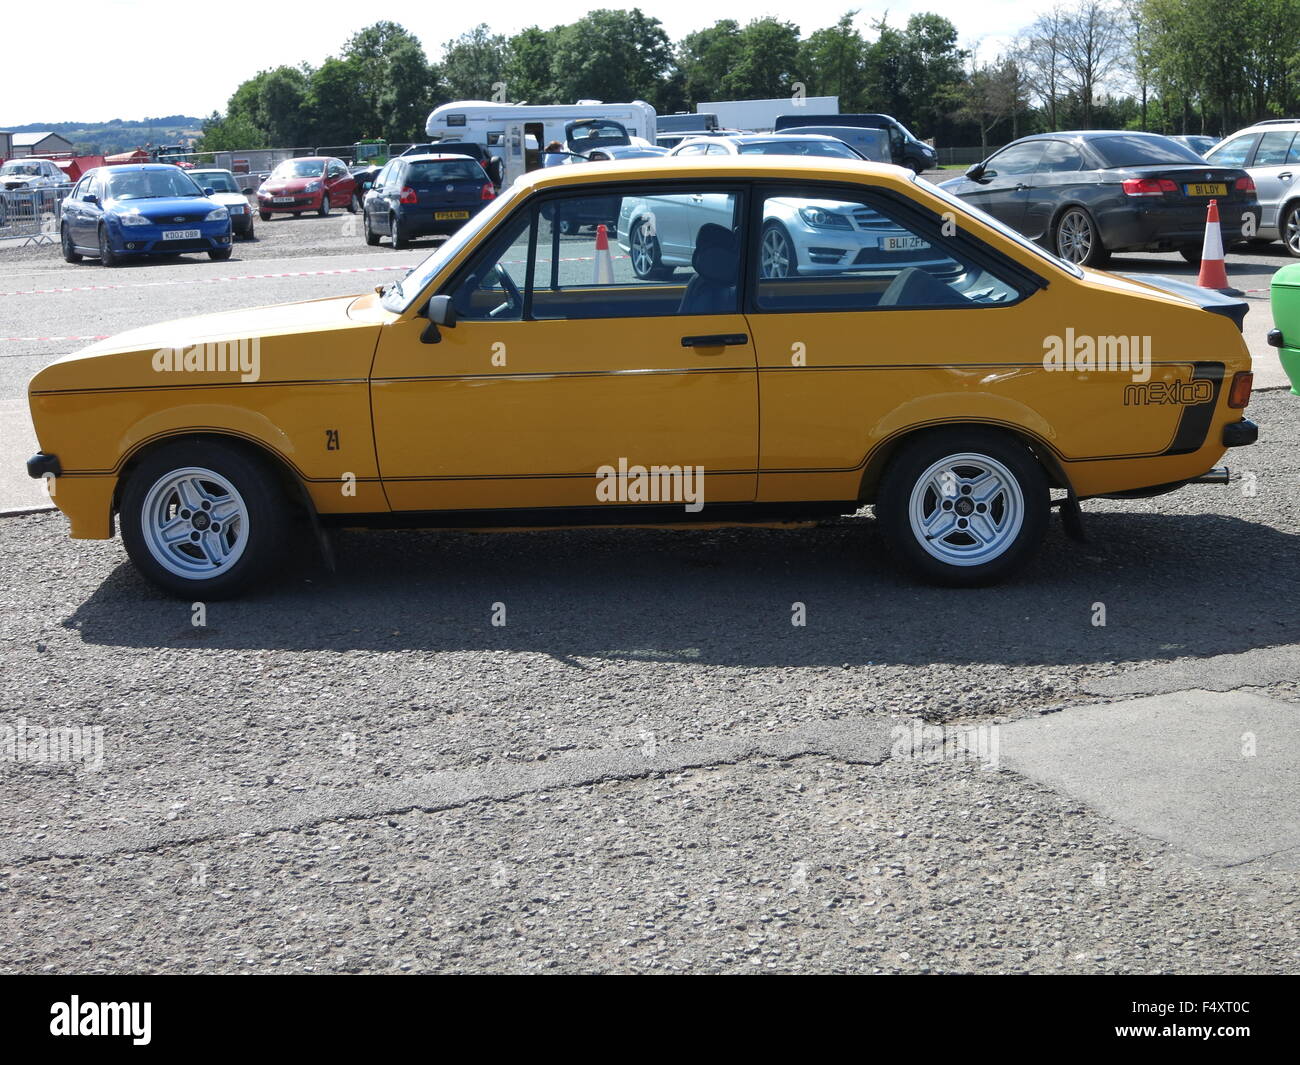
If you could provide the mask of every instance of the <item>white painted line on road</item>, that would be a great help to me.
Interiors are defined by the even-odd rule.
[[[65,336],[31,337],[0,337],[0,342],[48,342],[71,341],[91,341],[103,339],[107,339],[109,335],[71,335]]]
[[[411,264],[400,265],[360,267],[324,270],[295,271],[210,277],[172,279],[135,283],[106,284],[0,291],[0,296],[6,297],[11,296],[67,293],[178,285],[211,284],[240,281],[315,276],[338,275],[367,272],[394,271],[410,271]]]

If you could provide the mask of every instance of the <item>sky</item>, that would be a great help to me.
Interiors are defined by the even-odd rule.
[[[530,25],[548,26],[576,21],[594,7],[637,7],[659,19],[673,41],[726,17],[743,23],[766,14],[798,24],[804,34],[835,23],[846,10],[859,9],[856,24],[871,38],[870,24],[887,14],[889,24],[902,26],[911,14],[928,11],[944,15],[957,26],[962,47],[975,49],[980,60],[991,60],[1007,40],[1052,4],[1052,0],[768,0],[710,0],[706,7],[690,0],[645,0],[640,4],[571,0],[549,0],[541,17],[536,0],[498,0],[490,6],[465,4],[419,5],[401,16],[352,0],[315,0],[308,16],[283,21],[279,12],[264,19],[261,7],[177,4],[172,0],[68,0],[59,11],[62,24],[93,26],[94,53],[105,60],[93,85],[77,65],[52,78],[49,54],[41,48],[9,49],[5,59],[5,84],[32,89],[0,95],[0,130],[35,122],[76,121],[99,122],[171,114],[206,115],[223,108],[237,85],[263,69],[305,61],[315,64],[338,51],[353,31],[388,17],[417,35],[431,60],[439,59],[445,44],[482,21],[507,36]],[[5,18],[16,40],[38,41],[49,32],[48,13],[37,4],[19,3]],[[161,51],[153,36],[165,27],[167,44]]]

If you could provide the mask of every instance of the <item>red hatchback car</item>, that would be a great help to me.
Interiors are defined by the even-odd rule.
[[[302,157],[284,161],[277,166],[257,191],[259,217],[267,222],[274,213],[289,212],[296,218],[306,211],[314,211],[323,216],[328,215],[333,207],[342,206],[355,213],[357,209],[357,184],[341,159],[330,157]]]

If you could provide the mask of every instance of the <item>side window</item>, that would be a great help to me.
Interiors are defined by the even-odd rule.
[[[992,157],[985,172],[986,176],[1012,176],[1032,173],[1036,168],[1045,148],[1045,141],[1031,141],[1017,145],[1013,145]]]
[[[711,155],[729,155],[728,149],[719,144],[712,144],[708,145],[706,154]]]
[[[1295,136],[1294,132],[1269,132],[1262,136],[1254,157],[1253,166],[1259,166],[1282,165],[1286,162]]]
[[[1020,290],[1006,278],[999,277],[941,234],[942,219],[914,215],[911,211],[872,193],[799,186],[766,195],[760,204],[762,229],[755,266],[757,306],[763,311],[862,311],[882,309],[919,309],[1007,304],[1020,297]]]
[[[1242,135],[1215,147],[1205,155],[1206,160],[1218,166],[1228,166],[1237,167],[1244,166],[1259,137],[1258,133]]]
[[[1038,166],[1038,173],[1057,173],[1076,172],[1083,169],[1083,160],[1078,150],[1067,141],[1048,141]]]
[[[71,194],[71,199],[81,201],[88,190],[91,179],[89,176],[84,176],[78,183]]]
[[[390,162],[384,166],[376,177],[373,187],[375,189],[382,189],[387,185],[396,164],[394,162]]]
[[[551,198],[514,219],[448,288],[460,318],[500,320],[574,320],[738,313],[740,264],[738,193],[690,188],[664,195],[575,195]],[[599,248],[599,226],[605,226],[607,248]]]
[[[700,155],[705,154],[709,146],[697,143],[685,146],[674,154],[681,156]]]

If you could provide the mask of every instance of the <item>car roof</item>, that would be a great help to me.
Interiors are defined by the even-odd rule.
[[[93,169],[109,173],[160,171],[178,171],[189,174],[185,169],[172,164],[154,163],[132,163],[128,164],[104,165]]]
[[[884,184],[914,184],[912,171],[899,166],[856,159],[794,155],[770,156],[744,156],[727,154],[694,157],[668,156],[613,162],[598,161],[576,166],[562,166],[535,170],[520,177],[514,184],[525,188],[548,188],[557,186],[681,179],[685,174],[694,177],[743,178],[747,177],[808,178],[857,182],[869,175]]]
[[[404,162],[421,161],[461,161],[465,160],[476,161],[467,156],[454,153],[424,153],[394,157]]]

